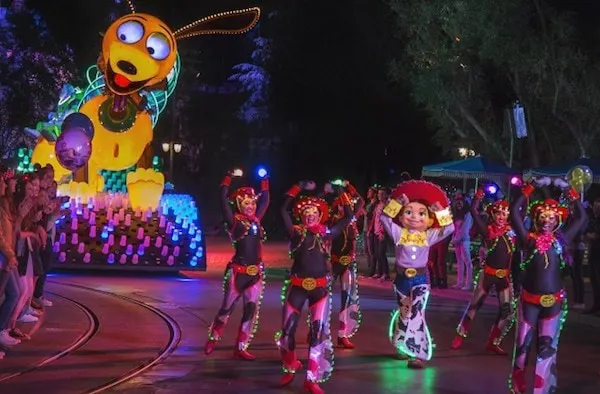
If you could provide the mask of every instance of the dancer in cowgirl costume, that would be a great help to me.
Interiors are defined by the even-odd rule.
[[[325,393],[318,384],[329,379],[333,370],[333,347],[330,328],[331,300],[331,271],[329,263],[329,245],[332,239],[337,238],[348,225],[353,217],[350,198],[340,187],[333,188],[340,196],[340,202],[345,216],[330,228],[326,226],[329,208],[325,201],[317,197],[304,196],[294,201],[303,188],[307,190],[314,190],[315,186],[313,182],[301,182],[290,189],[282,209],[284,222],[290,236],[290,248],[292,260],[291,276],[286,282],[283,290],[284,302],[282,330],[276,334],[276,340],[281,354],[284,372],[280,385],[285,386],[292,382],[296,373],[302,366],[295,352],[295,334],[303,307],[308,302],[310,321],[310,329],[309,358],[304,388],[311,393],[316,394]],[[300,222],[295,225],[288,210],[291,204],[294,217]]]
[[[393,314],[391,323],[394,327],[394,333],[390,339],[400,355],[408,358],[408,366],[412,368],[423,368],[424,362],[432,358],[432,342],[425,318],[425,312],[430,292],[430,285],[427,274],[427,266],[430,247],[440,242],[453,233],[454,226],[448,204],[446,193],[436,185],[425,181],[410,180],[399,184],[392,194],[393,198],[385,208],[381,219],[386,231],[395,243],[396,269],[397,274],[393,285],[399,308]]]
[[[331,245],[331,255],[333,278],[339,280],[341,284],[341,307],[339,315],[340,327],[338,333],[338,346],[348,349],[354,349],[354,345],[350,340],[360,328],[361,313],[359,308],[356,255],[356,239],[358,235],[358,230],[356,220],[352,220],[342,231],[338,237],[333,238]],[[338,222],[345,219],[344,208],[344,194],[333,201],[331,225],[333,226]],[[346,181],[346,189],[350,197],[354,216],[364,207],[364,201],[353,186]]]
[[[242,187],[237,190],[228,198],[228,192],[234,172],[230,172],[223,180],[221,184],[221,207],[235,251],[233,258],[226,268],[224,279],[224,296],[222,305],[209,329],[209,339],[206,344],[205,351],[207,355],[212,353],[235,306],[239,299],[243,298],[243,310],[242,321],[239,328],[236,347],[234,351],[234,357],[251,361],[256,357],[247,351],[258,324],[259,311],[264,289],[264,268],[262,264],[262,244],[264,237],[264,230],[260,223],[269,206],[269,182],[265,177],[261,182],[261,193],[257,195],[252,187]],[[236,209],[235,215],[230,204],[234,205]]]
[[[462,318],[457,329],[457,334],[452,343],[452,349],[459,349],[467,335],[474,317],[483,304],[492,287],[495,287],[498,296],[499,308],[498,317],[491,330],[486,349],[500,355],[506,355],[505,351],[500,347],[500,343],[512,326],[513,318],[512,304],[513,300],[513,290],[511,276],[511,264],[516,242],[515,234],[508,222],[509,214],[509,207],[507,201],[499,200],[490,205],[486,208],[490,224],[484,222],[478,208],[484,196],[483,190],[478,190],[470,210],[476,230],[482,237],[487,249],[486,257],[482,262],[482,269],[478,275],[472,297]]]
[[[527,201],[535,189],[533,185],[528,184],[523,187],[521,195],[515,200],[511,214],[512,223],[519,245],[524,249],[526,258],[521,264],[523,271],[522,287],[517,308],[517,323],[513,367],[509,386],[513,393],[526,393],[525,369],[529,352],[534,339],[534,330],[537,330],[537,354],[535,366],[534,394],[547,394],[554,393],[557,387],[556,360],[560,333],[567,311],[566,293],[561,274],[567,263],[566,248],[579,231],[585,220],[585,213],[577,192],[569,188],[566,195],[573,206],[573,217],[561,232],[561,227],[568,217],[569,209],[552,199],[532,202],[529,211],[533,224],[531,231],[527,231],[523,224],[523,214],[527,208]],[[544,178],[535,181],[539,185],[550,185],[550,178]],[[555,185],[564,188],[569,186],[564,180],[555,180]]]

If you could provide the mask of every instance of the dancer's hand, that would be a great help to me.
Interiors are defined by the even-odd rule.
[[[565,189],[569,189],[570,187],[569,183],[565,180],[560,178],[556,178],[553,182],[554,186],[564,190]]]
[[[438,212],[444,210],[444,209],[439,202],[435,202],[428,208],[433,212]]]
[[[550,178],[548,177],[537,177],[532,179],[534,184],[539,187],[548,186],[552,184],[552,182]]]
[[[316,189],[316,183],[313,181],[302,181],[298,184],[305,190],[311,191]]]
[[[405,194],[401,194],[399,198],[397,199],[399,203],[403,206],[407,206],[410,202],[410,201],[406,195]]]

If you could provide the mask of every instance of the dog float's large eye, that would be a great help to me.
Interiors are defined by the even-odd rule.
[[[144,29],[143,25],[139,22],[135,21],[127,21],[120,25],[117,30],[117,35],[120,41],[128,44],[132,44],[137,42],[141,40],[144,35]]]
[[[166,36],[160,33],[152,33],[148,38],[146,42],[147,51],[153,59],[160,60],[166,59],[169,55],[171,50],[169,42]]]

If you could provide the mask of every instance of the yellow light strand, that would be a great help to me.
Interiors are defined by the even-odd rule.
[[[232,35],[243,34],[251,30],[258,22],[260,18],[261,12],[260,8],[256,7],[252,8],[223,12],[202,18],[178,29],[173,33],[175,38],[179,40],[196,36],[201,35],[221,34],[226,35]],[[193,30],[203,23],[215,21],[237,15],[243,15],[245,14],[254,14],[254,18],[248,25],[242,28],[233,30],[225,29],[198,30],[192,31]]]
[[[130,0],[126,0],[126,2],[132,14],[135,14],[136,12],[135,7],[132,1]]]

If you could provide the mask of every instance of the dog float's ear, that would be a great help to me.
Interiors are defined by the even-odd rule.
[[[126,2],[129,8],[131,13],[133,14],[136,13],[135,7],[132,1],[130,0],[126,0]]]
[[[259,21],[261,12],[259,8],[255,7],[246,9],[224,12],[206,17],[189,24],[175,31],[174,36],[176,40],[202,35],[211,35],[220,34],[224,35],[237,34],[242,34],[247,32],[253,28]]]

